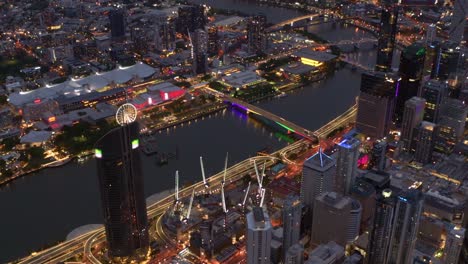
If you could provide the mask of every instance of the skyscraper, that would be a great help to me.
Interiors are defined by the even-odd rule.
[[[250,18],[248,22],[247,29],[247,35],[249,52],[256,53],[261,52],[265,52],[267,47],[267,42],[268,42],[267,38],[266,27],[267,20],[265,14],[259,14]]]
[[[336,190],[337,192],[343,195],[349,195],[351,189],[354,184],[357,173],[357,162],[359,157],[359,153],[360,141],[355,138],[346,138],[338,144],[337,166],[336,169],[336,180],[335,178]]]
[[[217,55],[219,50],[219,41],[218,30],[217,26],[212,26],[208,28],[208,53],[211,55]]]
[[[424,85],[422,89],[422,96],[426,101],[424,113],[424,120],[433,123],[437,123],[439,116],[440,107],[442,103],[448,95],[448,86],[446,82],[435,80],[428,80]]]
[[[445,42],[440,44],[440,46],[437,50],[437,53],[434,59],[433,69],[431,74],[431,78],[436,79],[442,80],[444,81],[449,79],[452,75],[456,73],[459,61],[460,55],[460,47],[456,43],[450,42]]]
[[[147,223],[146,205],[143,188],[143,177],[141,167],[140,154],[138,148],[139,127],[138,123],[134,122],[115,128],[98,140],[95,146],[95,152],[97,159],[97,167],[106,234],[110,256],[115,257],[133,256],[140,248],[142,252],[148,247],[149,241]]]
[[[451,41],[458,44],[463,40],[463,38],[466,22],[466,18],[468,15],[468,1],[466,0],[455,0],[454,2],[453,15],[452,15],[450,27],[448,35],[450,40]]]
[[[385,169],[387,161],[386,152],[387,154],[387,142],[385,141],[377,141],[375,142],[374,142],[370,160],[369,165],[369,167],[374,169],[379,172],[381,172],[385,171]]]
[[[354,241],[359,236],[360,232],[360,227],[363,208],[359,201],[350,197],[351,201],[351,206],[349,219],[347,227],[347,242],[350,243]]]
[[[382,191],[382,193],[378,194],[376,205],[376,211],[375,209],[373,228],[370,233],[368,247],[368,263],[377,263],[386,264],[393,221],[394,212],[395,204],[395,197],[390,189],[386,189]]]
[[[430,45],[433,41],[435,41],[437,31],[436,31],[437,29],[435,24],[431,24],[427,26],[426,31],[426,35],[424,39],[426,45]]]
[[[299,242],[300,236],[301,221],[302,211],[302,206],[299,197],[295,196],[289,196],[284,200],[283,209],[283,256],[285,256],[291,246]]]
[[[336,172],[336,164],[335,160],[331,157],[323,153],[320,148],[319,152],[310,157],[304,162],[303,169],[303,173],[301,181],[301,200],[303,204],[311,210],[313,210],[313,206],[315,201],[315,198],[319,195],[326,192],[332,191],[334,186],[334,180]]]
[[[285,255],[285,259],[283,263],[286,264],[302,264],[303,262],[304,249],[303,246],[297,243],[293,245],[287,250],[287,251]]]
[[[351,206],[352,201],[349,197],[345,197],[334,192],[328,192],[318,195],[314,204],[312,227],[311,238],[311,242],[313,245],[317,245],[331,241],[334,241],[343,246],[345,246],[348,241],[348,232],[351,214],[352,204]]]
[[[465,229],[458,226],[450,225],[450,229],[447,231],[445,245],[444,249],[443,256],[444,263],[449,264],[458,264],[459,262],[460,254],[465,236]]]
[[[388,263],[395,264],[408,264],[412,263],[412,256],[415,246],[418,232],[419,222],[422,210],[423,202],[423,195],[421,191],[417,189],[409,189],[397,196],[397,200],[395,209],[388,255]]]
[[[399,125],[401,124],[403,116],[403,111],[405,106],[405,102],[411,98],[419,95],[419,89],[421,82],[423,70],[425,54],[426,50],[421,44],[415,43],[404,49],[401,55],[399,70],[399,74],[401,78],[398,88],[396,92],[396,102],[394,118],[396,124]]]
[[[391,69],[392,65],[393,53],[395,45],[395,38],[397,30],[397,25],[399,8],[395,0],[383,0],[382,3],[382,10],[381,15],[380,30],[378,38],[377,62],[375,67],[376,71],[380,71],[387,72]]]
[[[356,129],[360,132],[368,136],[376,138],[383,138],[389,131],[392,120],[395,96],[395,87],[398,87],[398,80],[395,78],[379,72],[367,72],[362,74],[361,81],[360,94],[358,104],[358,110],[356,124]]]
[[[430,162],[432,157],[432,153],[434,148],[435,132],[436,126],[434,123],[423,121],[417,129],[415,156],[415,161],[425,164]]]
[[[309,259],[304,264],[317,264],[328,263],[333,264],[342,263],[345,258],[344,247],[339,245],[335,241],[331,241],[325,244],[321,244],[313,250],[309,252]]]
[[[406,150],[411,150],[412,146],[414,128],[416,128],[423,120],[425,104],[426,104],[425,100],[419,97],[412,97],[411,99],[407,100],[405,104],[403,117],[402,124],[401,135],[400,139],[403,143]]]
[[[196,74],[205,74],[207,70],[207,63],[208,41],[208,35],[205,30],[200,29],[196,29],[191,35],[192,44],[193,66],[193,72]]]
[[[198,29],[204,29],[207,21],[205,14],[205,8],[201,5],[194,5],[192,6],[187,6],[179,7],[178,12],[178,17],[176,21],[176,31],[180,33],[185,35],[189,32],[193,32]]]
[[[155,47],[157,51],[161,52],[175,50],[175,43],[176,37],[175,26],[173,21],[168,19],[167,16],[161,16],[160,18],[156,18],[154,22],[154,37]]]
[[[123,9],[114,9],[109,12],[109,17],[110,25],[111,35],[113,39],[119,39],[124,37],[125,35],[125,14]]]
[[[270,264],[270,247],[272,236],[272,226],[267,212],[265,208],[255,207],[246,215],[247,225],[247,264]]]
[[[435,149],[440,152],[449,154],[454,147],[462,138],[464,133],[465,125],[466,120],[468,112],[468,108],[461,100],[449,98],[441,106],[439,119],[437,123],[436,138],[435,145]]]

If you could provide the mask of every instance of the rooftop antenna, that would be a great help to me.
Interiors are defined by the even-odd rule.
[[[227,213],[227,211],[225,199],[224,189],[224,185],[221,185],[221,193],[223,212],[226,213]]]
[[[202,176],[204,185],[206,186],[204,187],[208,187],[208,186],[205,176],[205,172],[203,163],[203,159],[201,155],[200,158],[200,163]]]
[[[242,206],[246,206],[245,205],[250,189],[251,183],[250,181],[246,190],[246,193],[243,200]]]
[[[191,210],[193,202],[195,192],[195,188],[194,187],[192,193],[191,198],[189,204],[189,205],[186,218],[188,220],[190,218]]]

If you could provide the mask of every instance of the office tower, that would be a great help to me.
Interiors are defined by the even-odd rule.
[[[154,37],[155,49],[160,52],[170,51],[175,49],[175,43],[176,37],[175,30],[175,26],[173,21],[167,19],[167,16],[166,19],[162,19],[158,20],[154,23]]]
[[[423,195],[421,191],[417,189],[408,189],[397,197],[397,200],[395,209],[388,255],[388,263],[392,263],[407,264],[412,263],[412,255],[415,247],[418,231],[419,224],[423,203]]]
[[[463,40],[463,38],[466,22],[466,18],[468,15],[468,4],[467,0],[454,0],[453,14],[451,20],[450,28],[448,34],[450,42],[451,41],[458,44]]]
[[[289,196],[284,200],[283,209],[283,256],[285,256],[290,247],[295,244],[299,242],[300,236],[301,223],[302,209],[302,205],[299,197],[295,196]]]
[[[314,205],[311,238],[311,242],[313,245],[317,245],[331,241],[334,241],[343,246],[345,246],[348,241],[348,232],[351,214],[350,214],[352,207],[352,201],[349,197],[345,197],[334,192],[327,192],[317,196]]]
[[[122,9],[114,9],[110,11],[109,15],[110,25],[111,35],[113,39],[120,39],[124,37],[125,35],[125,17],[124,10]]]
[[[199,29],[204,29],[207,22],[207,19],[205,15],[205,8],[201,5],[196,5],[192,6],[187,6],[179,7],[178,12],[178,16],[176,24],[176,31],[182,34],[188,34],[188,32],[193,32]]]
[[[134,122],[116,128],[112,130],[96,142],[95,151],[97,159],[97,167],[106,234],[109,252],[112,257],[121,257],[134,255],[139,248],[143,251],[148,247],[149,241],[147,225],[147,217],[143,186],[143,176],[141,166],[140,154],[138,147],[139,128],[138,123]]]
[[[393,220],[395,204],[395,197],[390,189],[386,189],[379,193],[376,202],[376,208],[375,210],[373,227],[371,231],[369,236],[368,251],[368,263],[376,263],[387,264],[387,257],[389,246]]]
[[[447,83],[443,81],[433,80],[429,80],[423,85],[422,90],[422,96],[426,101],[424,112],[424,120],[433,123],[437,123],[439,116],[440,107],[443,101],[447,98],[448,94],[448,87]]]
[[[369,165],[369,167],[381,172],[385,171],[385,170],[387,159],[386,155],[387,151],[387,142],[383,141],[377,141],[375,142],[374,142],[370,160]]]
[[[404,49],[401,55],[399,70],[399,75],[401,79],[398,88],[396,92],[396,103],[394,117],[395,122],[398,126],[401,124],[403,116],[403,111],[405,106],[405,102],[411,98],[419,95],[419,89],[421,82],[423,70],[425,54],[426,50],[421,44],[415,43]]]
[[[261,52],[265,53],[266,51],[268,39],[267,40],[266,26],[267,20],[265,14],[259,14],[250,18],[248,22],[247,29],[247,35],[249,52],[256,53]]]
[[[424,111],[425,106],[426,102],[423,98],[417,97],[413,97],[407,101],[406,101],[404,109],[403,119],[400,139],[403,143],[406,150],[411,150],[412,146],[414,128],[415,128],[423,121]]]
[[[435,24],[431,24],[427,26],[426,30],[425,43],[426,45],[430,45],[431,43],[435,41],[437,32],[437,29]]]
[[[429,77],[435,72],[435,68],[438,56],[439,56],[440,48],[440,42],[436,41],[432,41],[432,42],[426,44],[426,53],[424,61],[423,76],[429,76]]]
[[[208,53],[213,56],[214,55],[218,55],[219,49],[219,41],[218,30],[217,26],[210,26],[208,29]]]
[[[391,123],[394,109],[395,89],[398,85],[398,81],[383,73],[377,72],[367,72],[362,74],[361,81],[360,94],[358,102],[358,110],[356,124],[356,129],[360,132],[370,137],[377,138],[382,138],[388,134]]]
[[[303,264],[324,264],[322,263],[331,264],[337,264],[342,263],[345,257],[344,251],[344,247],[340,245],[333,241],[320,245],[311,251],[309,253],[309,259]]]
[[[380,29],[378,39],[377,64],[376,62],[375,70],[378,71],[387,72],[391,70],[392,65],[393,53],[395,45],[395,39],[397,31],[397,25],[399,8],[395,0],[383,0],[382,3],[382,9],[381,16]]]
[[[435,150],[440,151],[438,152],[449,154],[454,147],[463,137],[468,110],[468,108],[461,100],[449,98],[441,106],[440,112],[440,116],[437,124],[435,146]]]
[[[376,191],[373,185],[366,181],[361,178],[357,179],[351,191],[351,197],[356,200],[360,203],[362,208],[360,228],[363,232],[371,229],[371,225],[375,211],[376,201]]]
[[[362,213],[362,207],[359,201],[355,199],[351,198],[351,206],[350,215],[347,228],[347,242],[350,243],[352,242],[359,236],[360,232],[360,228]]]
[[[193,70],[194,74],[205,74],[207,70],[207,63],[208,41],[208,37],[207,32],[201,29],[197,29],[195,32],[191,33],[192,48],[193,62]]]
[[[432,152],[434,148],[435,133],[436,125],[433,123],[424,121],[418,126],[417,130],[415,147],[415,161],[425,164],[430,162],[432,157]]]
[[[303,172],[301,182],[301,200],[304,206],[308,207],[312,211],[314,203],[317,196],[323,193],[332,191],[334,187],[334,179],[336,172],[336,164],[335,160],[331,157],[323,153],[321,149],[317,153],[307,159],[304,163],[303,168]]]
[[[450,227],[447,231],[445,245],[443,253],[443,257],[444,263],[449,264],[459,264],[460,254],[465,236],[465,229],[458,226],[450,225]]]
[[[285,259],[283,263],[286,264],[303,264],[303,258],[304,252],[303,254],[304,249],[303,246],[297,243],[293,245],[287,250],[287,251],[285,255]]]
[[[447,80],[451,77],[456,73],[459,61],[460,55],[460,47],[456,44],[452,42],[445,42],[440,44],[440,46],[437,51],[437,52],[433,66],[433,70],[431,74],[431,78],[436,79],[443,80],[443,81]]]
[[[272,238],[272,227],[269,216],[265,208],[255,207],[246,215],[247,225],[247,243],[246,247],[247,251],[247,264],[270,264],[270,246]]]
[[[346,138],[338,144],[338,152],[336,164],[336,180],[335,178],[336,190],[337,192],[343,195],[349,195],[351,189],[354,184],[357,173],[357,164],[360,153],[359,154],[360,141],[355,138]]]

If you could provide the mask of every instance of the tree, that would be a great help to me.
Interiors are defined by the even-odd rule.
[[[0,105],[4,105],[7,104],[8,100],[7,102],[7,96],[5,95],[0,95]]]
[[[20,143],[20,139],[17,137],[10,137],[12,138],[7,138],[2,140],[1,143],[3,145],[3,149],[6,151],[11,151],[16,145]]]

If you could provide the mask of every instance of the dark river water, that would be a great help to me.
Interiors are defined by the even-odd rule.
[[[11,184],[0,189],[0,263],[27,255],[43,246],[64,239],[69,232],[78,227],[87,224],[102,223],[102,219],[94,160],[91,158],[83,163],[72,162],[60,168],[47,169],[20,179]],[[145,195],[148,196],[174,187],[174,170],[179,170],[182,184],[202,180],[199,165],[199,156],[203,156],[206,169],[208,175],[220,171],[224,164],[225,153],[229,151],[230,165],[254,155],[257,151],[266,147],[277,149],[287,144],[271,131],[255,121],[237,112],[228,109],[208,117],[165,131],[156,136],[161,151],[172,152],[177,148],[179,152],[179,160],[170,160],[168,165],[159,167],[154,156],[143,156],[143,167],[145,182]],[[358,94],[360,82],[360,74],[343,68],[328,79],[292,92],[287,97],[259,102],[259,106],[311,130],[318,128],[350,107]],[[297,11],[256,5],[254,1],[222,0],[193,0],[199,3],[206,3],[218,8],[233,9],[249,14],[263,11],[271,22],[276,22],[300,15]],[[330,40],[351,39],[369,35],[352,27],[341,26],[319,25],[308,29]],[[362,64],[372,66],[375,61],[375,51],[370,50],[348,55]]]

